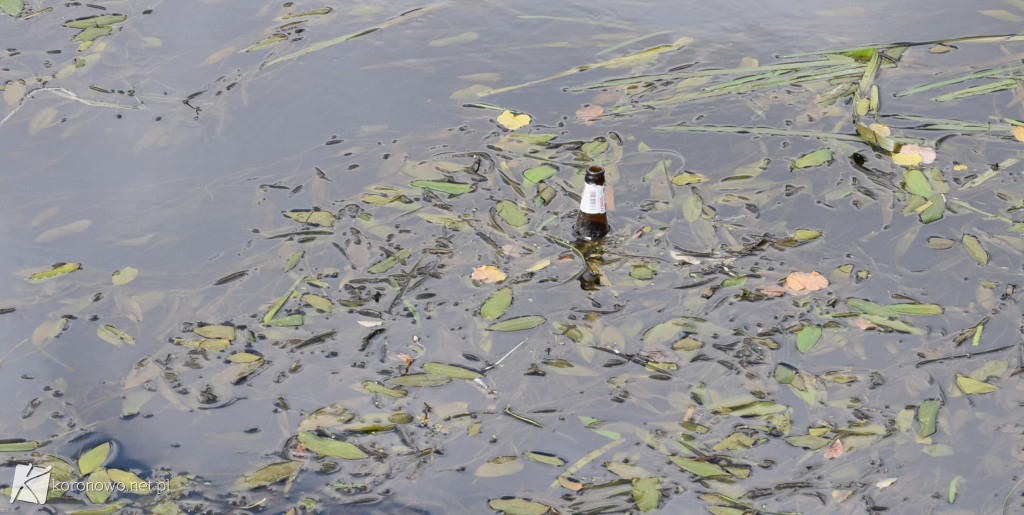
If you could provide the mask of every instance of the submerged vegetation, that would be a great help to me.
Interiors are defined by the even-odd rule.
[[[0,318],[32,317],[29,332],[12,335],[0,361],[8,377],[31,356],[60,369],[14,418],[0,428],[7,463],[50,467],[54,482],[93,485],[83,491],[51,489],[49,501],[71,512],[110,514],[125,507],[159,513],[318,509],[339,504],[396,512],[604,513],[702,508],[717,515],[894,509],[909,499],[924,510],[947,506],[987,513],[1020,509],[1020,373],[1024,368],[1016,286],[1024,251],[1019,149],[1024,141],[1020,61],[1018,36],[985,36],[825,50],[727,65],[702,55],[706,39],[629,31],[586,61],[553,74],[524,69],[515,85],[452,88],[466,123],[427,136],[402,135],[387,144],[366,127],[327,138],[319,161],[286,171],[273,167],[241,181],[254,198],[232,243],[212,250],[233,260],[203,267],[203,283],[190,290],[135,262],[110,271],[63,246],[65,262],[28,270],[0,307]],[[439,5],[386,16],[381,9],[347,14],[366,22],[338,37],[328,23],[339,13],[317,6],[277,14],[271,31],[220,55],[262,56],[180,100],[200,120],[217,119],[218,99],[300,61],[446,11]],[[27,115],[42,90],[91,110],[116,107],[66,90],[59,73],[42,80],[8,79],[2,131],[52,128],[56,113]],[[597,245],[577,246],[568,239],[586,166],[607,170],[613,233]],[[65,22],[86,64],[131,16],[107,14]],[[75,353],[108,355],[107,386],[68,385]],[[40,245],[90,231],[91,220],[51,223],[54,212],[29,222]],[[564,95],[563,116],[536,113],[517,92]],[[475,31],[452,35],[412,32],[433,49],[477,42]],[[161,252],[153,233],[120,238],[115,245]],[[0,2],[0,11],[30,21],[21,2]],[[991,61],[957,61],[958,50],[969,45]],[[370,178],[346,158],[376,156]],[[145,450],[131,432],[162,426]],[[589,18],[542,17],[546,23],[593,24]],[[213,180],[188,199],[230,184]],[[953,107],[974,101],[967,119]],[[137,149],[156,145],[163,128]],[[110,495],[109,485],[138,485]],[[183,200],[174,217],[194,209]]]

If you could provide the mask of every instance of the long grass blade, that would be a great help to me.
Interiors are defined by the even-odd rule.
[[[1024,63],[1016,65],[981,71],[949,79],[933,83],[912,88],[895,93],[894,96],[899,97],[929,90],[938,87],[964,82],[969,80],[1001,74],[1001,73],[1024,69]]]

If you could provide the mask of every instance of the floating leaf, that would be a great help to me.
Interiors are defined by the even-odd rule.
[[[241,352],[239,353],[233,354],[227,358],[228,361],[234,363],[251,363],[259,361],[263,359],[262,356],[256,354],[245,352]]]
[[[102,469],[98,469],[88,475],[85,480],[86,484],[86,496],[93,504],[101,504],[105,503],[114,490],[111,484],[111,479],[106,470]]]
[[[932,188],[928,180],[920,170],[914,169],[904,171],[904,182],[907,190],[911,192],[926,198],[930,197],[933,193]]]
[[[305,323],[304,315],[300,314],[294,314],[286,316],[274,318],[264,322],[264,325],[276,327],[287,327],[300,326]]]
[[[801,241],[808,241],[816,239],[822,235],[822,232],[817,230],[799,229],[794,232],[794,238]]]
[[[791,164],[791,168],[794,169],[805,168],[819,166],[833,160],[833,154],[830,148],[823,148],[800,157],[795,162]]]
[[[552,454],[544,452],[532,452],[529,451],[522,453],[527,457],[536,462],[555,467],[561,467],[565,465],[566,461]]]
[[[424,370],[429,374],[444,376],[456,379],[476,379],[484,376],[478,372],[462,367],[435,362],[428,362],[423,365]]]
[[[424,373],[420,374],[408,374],[391,378],[386,382],[399,386],[424,387],[430,387],[443,385],[451,381],[451,378],[447,376]]]
[[[930,399],[922,402],[918,409],[917,418],[921,426],[918,433],[920,437],[928,437],[932,435],[936,432],[937,420],[938,413],[941,407],[940,400]]]
[[[124,15],[116,14],[111,14],[109,15],[102,15],[77,19],[69,21],[63,23],[64,27],[83,29],[95,27],[104,27],[125,21],[128,18]]]
[[[975,236],[968,234],[964,234],[962,238],[962,243],[969,254],[981,265],[986,265],[988,261],[988,254],[981,245],[979,240]]]
[[[23,0],[0,0],[0,10],[9,15],[16,17],[20,15],[24,7],[24,3]]]
[[[298,434],[298,441],[314,452],[322,456],[327,456],[350,460],[362,459],[369,456],[358,447],[351,443],[340,440],[336,440],[317,436],[310,432],[305,431]]]
[[[1024,142],[1024,126],[1015,126],[1011,128],[1011,132],[1015,139],[1019,141]]]
[[[555,175],[557,171],[557,169],[549,165],[543,165],[525,170],[524,172],[524,177],[528,183],[538,183]]]
[[[790,436],[785,438],[786,442],[793,446],[813,450],[817,450],[829,445],[830,441],[828,438],[812,435],[798,435],[796,436]]]
[[[334,214],[326,211],[316,210],[294,210],[292,211],[285,211],[281,214],[298,222],[313,225],[327,227],[333,227],[336,218]]]
[[[119,346],[126,342],[133,345],[136,343],[131,336],[111,325],[105,325],[97,329],[97,335],[105,341],[114,345]]]
[[[660,500],[660,479],[656,477],[649,477],[647,478],[638,478],[633,480],[632,489],[632,496],[637,505],[638,509],[642,512],[650,511],[657,508]]]
[[[284,267],[283,272],[287,273],[295,267],[303,256],[305,251],[298,251],[300,252],[295,252],[290,255]]]
[[[494,283],[502,281],[508,276],[494,265],[484,265],[474,268],[471,277],[472,280],[484,283]]]
[[[128,283],[135,279],[138,274],[138,269],[129,266],[116,271],[112,274],[112,283],[115,285],[123,285]]]
[[[193,332],[205,338],[233,340],[235,338],[236,330],[234,326],[228,325],[207,325],[194,328]]]
[[[692,473],[701,477],[711,478],[716,477],[727,477],[731,475],[719,465],[705,461],[700,461],[696,459],[677,456],[669,456],[670,460],[682,469]]]
[[[506,497],[507,498],[493,499],[488,502],[489,507],[494,510],[510,515],[543,515],[556,512],[553,507],[534,501],[526,499]]]
[[[682,211],[684,218],[687,222],[694,222],[699,218],[703,211],[704,206],[702,198],[696,192],[692,192],[683,198],[682,203]]]
[[[959,388],[966,394],[973,394],[990,393],[998,390],[998,387],[989,383],[961,375],[959,372],[956,376],[956,382]]]
[[[82,476],[87,475],[100,468],[107,459],[109,455],[111,447],[111,442],[106,442],[94,447],[80,456],[78,463],[79,472]]]
[[[258,49],[276,44],[287,40],[288,36],[284,34],[273,34],[260,41],[251,45],[240,51],[240,53],[244,53],[251,52]]]
[[[35,441],[23,441],[19,442],[10,442],[0,443],[0,452],[23,452],[35,450],[40,444]]]
[[[523,463],[515,456],[501,456],[492,459],[482,464],[474,473],[477,477],[499,477],[514,474],[522,470],[524,467]]]
[[[190,339],[174,338],[172,341],[177,344],[183,345],[188,347],[197,348],[214,351],[219,351],[227,349],[230,345],[230,340],[221,338],[213,339],[206,338],[196,339]]]
[[[55,265],[49,270],[32,274],[29,278],[29,282],[35,283],[43,281],[79,270],[81,267],[81,263],[62,263],[64,264]]]
[[[497,204],[496,209],[498,215],[506,222],[514,227],[520,227],[528,223],[528,220],[525,214],[519,206],[512,202],[507,200],[502,200]]]
[[[287,461],[269,465],[242,477],[236,483],[237,488],[246,490],[258,488],[282,481],[292,476],[298,471],[302,464],[300,461]]]
[[[806,325],[797,332],[797,348],[801,353],[805,353],[819,342],[822,332],[821,327],[814,325]]]
[[[921,222],[926,224],[933,222],[942,218],[946,208],[944,195],[940,194],[936,194],[931,196],[920,211],[919,215]]]
[[[486,330],[507,332],[531,329],[536,327],[546,322],[546,318],[539,315],[531,315],[513,318],[496,323],[486,328]]]
[[[513,299],[512,288],[505,287],[490,295],[481,307],[480,311],[483,318],[490,320],[495,320],[506,313]]]
[[[509,110],[505,110],[497,117],[496,122],[503,127],[511,131],[514,131],[527,125],[531,122],[531,117],[526,114],[514,114]]]
[[[648,265],[636,265],[631,268],[630,272],[630,276],[634,279],[641,280],[650,280],[654,278],[655,274],[655,270]]]
[[[783,363],[781,363],[775,367],[774,376],[777,382],[781,384],[790,384],[798,374],[798,370],[793,366]]]
[[[602,153],[606,150],[608,146],[608,141],[596,140],[583,144],[580,149],[583,152],[592,156],[595,156]]]
[[[148,494],[150,491],[149,482],[144,480],[134,473],[113,468],[106,470],[110,480],[118,484],[119,486],[124,485],[124,491],[136,494]]]
[[[322,296],[314,294],[303,294],[302,299],[311,306],[323,312],[329,313],[333,313],[333,304],[331,300]]]
[[[801,272],[792,272],[785,278],[784,286],[787,291],[792,294],[799,294],[818,290],[827,287],[829,283],[828,280],[817,271],[812,271],[811,273]]]
[[[362,382],[362,388],[366,391],[373,394],[379,394],[395,398],[400,398],[406,396],[407,392],[404,390],[389,388],[377,382],[368,380]]]
[[[378,274],[387,272],[399,264],[404,264],[411,255],[411,249],[405,248],[398,251],[386,258],[380,261],[369,268],[369,273]]]
[[[671,179],[671,183],[678,186],[700,182],[704,180],[704,177],[698,174],[690,172],[684,172],[678,175],[677,175]]]
[[[887,309],[895,313],[914,315],[935,315],[944,313],[944,307],[934,304],[904,303],[902,304],[892,304],[884,307]]]
[[[824,454],[825,459],[831,460],[840,457],[843,453],[843,445],[840,439],[837,438],[828,448]]]
[[[471,184],[434,180],[416,180],[411,183],[411,186],[424,188],[448,194],[454,196],[470,192],[475,190],[475,186]]]

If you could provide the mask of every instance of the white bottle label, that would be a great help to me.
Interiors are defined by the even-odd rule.
[[[589,214],[600,214],[606,212],[605,199],[605,192],[603,186],[588,184],[584,184],[584,188],[582,193],[581,200],[580,211]]]

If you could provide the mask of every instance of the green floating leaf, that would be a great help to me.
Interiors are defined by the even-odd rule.
[[[371,381],[367,380],[362,383],[362,388],[369,393],[383,395],[394,398],[401,398],[407,395],[406,391],[401,389],[389,388],[375,381]]]
[[[998,387],[989,383],[961,375],[959,373],[955,376],[958,387],[962,390],[964,394],[975,394],[990,393],[998,390]]]
[[[845,302],[849,308],[867,315],[878,315],[886,317],[894,317],[898,316],[898,313],[886,307],[870,301],[854,298],[849,298],[845,300]]]
[[[493,499],[488,502],[489,507],[495,511],[499,511],[508,515],[543,515],[556,512],[553,507],[531,500],[520,498],[505,497],[507,498]]]
[[[800,353],[805,353],[818,343],[822,334],[822,330],[819,326],[811,325],[807,325],[800,329],[797,334],[797,347]]]
[[[731,476],[727,471],[717,464],[705,461],[700,461],[696,459],[677,456],[669,456],[670,460],[682,469],[701,477],[709,478],[720,477],[727,477]]]
[[[515,456],[500,456],[483,463],[473,474],[478,477],[499,477],[514,474],[520,471],[524,468],[522,461]]]
[[[104,27],[125,21],[128,18],[124,15],[118,14],[109,14],[77,19],[65,22],[63,25],[71,28],[85,29],[95,27]]]
[[[313,225],[327,227],[333,227],[336,218],[334,214],[326,211],[316,210],[294,210],[281,212],[283,215],[298,222]]]
[[[79,474],[83,475],[87,475],[100,468],[107,459],[111,448],[111,442],[107,442],[98,445],[81,455],[78,461]]]
[[[286,263],[284,267],[283,272],[287,273],[295,267],[304,255],[304,251],[299,251],[291,254]]]
[[[101,504],[105,503],[113,491],[110,478],[107,471],[103,469],[99,469],[87,475],[85,482],[87,483],[86,494],[87,498],[94,504]]]
[[[525,330],[534,328],[546,322],[546,318],[539,315],[531,315],[513,318],[495,323],[485,329],[485,330],[507,332]]]
[[[877,315],[865,314],[864,317],[877,326],[908,334],[924,334],[924,330],[914,327],[913,325],[898,319],[891,319],[885,316]]]
[[[912,169],[904,171],[904,181],[906,189],[911,192],[926,198],[932,197],[933,192],[930,183],[921,171],[916,169]]]
[[[777,382],[781,384],[790,384],[798,374],[798,370],[792,366],[781,362],[776,368],[774,372],[774,376]]]
[[[524,171],[524,177],[528,183],[538,183],[555,175],[557,171],[557,169],[549,165],[542,165],[537,167],[528,169],[529,170]]]
[[[35,283],[43,281],[79,270],[81,267],[81,263],[64,263],[55,266],[49,270],[32,274],[29,278],[29,282]]]
[[[931,223],[940,219],[943,217],[946,207],[944,194],[936,194],[931,196],[926,203],[921,207],[925,208],[920,210],[919,215],[920,221],[925,224]]]
[[[808,241],[813,240],[819,238],[822,234],[822,232],[817,230],[803,229],[799,229],[794,232],[794,238],[801,241]]]
[[[23,0],[0,0],[0,10],[9,15],[16,17],[20,15],[24,7]]]
[[[702,198],[696,192],[692,192],[683,198],[682,203],[682,212],[685,220],[692,223],[698,219],[702,213],[704,206]]]
[[[329,313],[333,313],[333,304],[331,300],[322,296],[314,294],[305,294],[301,297],[306,303],[318,310],[324,312]]]
[[[426,373],[420,374],[408,374],[391,378],[386,382],[399,386],[424,387],[430,387],[443,385],[451,381],[450,377],[446,376]]]
[[[918,409],[917,418],[921,426],[918,433],[920,437],[928,437],[934,434],[937,430],[937,419],[938,413],[941,407],[941,401],[933,399],[928,399],[921,403]]]
[[[823,448],[831,443],[831,439],[819,436],[811,435],[798,435],[798,436],[785,437],[786,442],[793,446],[813,450],[817,450]]]
[[[428,362],[423,365],[424,370],[429,374],[444,376],[456,379],[476,379],[484,376],[478,372],[471,370],[462,367],[435,362]]]
[[[445,38],[437,39],[430,41],[428,44],[433,47],[442,47],[455,44],[466,43],[476,40],[480,35],[476,32],[465,32],[458,35]]]
[[[965,479],[961,476],[956,476],[950,483],[948,494],[948,503],[952,505],[955,501],[959,483]]]
[[[448,194],[454,196],[470,192],[475,190],[475,186],[471,184],[434,180],[418,180],[411,183],[412,187],[420,187]]]
[[[979,264],[983,266],[987,264],[989,258],[988,254],[981,245],[980,241],[975,236],[968,234],[964,234],[962,237],[962,243],[967,251]]]
[[[637,504],[638,509],[642,512],[650,511],[657,508],[660,500],[660,479],[656,477],[650,477],[646,478],[641,478],[633,479],[632,486],[632,495],[634,500]]]
[[[411,256],[411,249],[405,248],[396,252],[390,256],[380,261],[369,268],[369,272],[375,274],[385,273],[387,272],[399,264],[405,264],[406,260]]]
[[[193,329],[193,332],[205,338],[233,340],[235,337],[236,331],[234,326],[228,325],[205,325]]]
[[[634,265],[630,271],[630,275],[633,279],[642,280],[650,280],[654,278],[655,274],[655,270],[648,265]]]
[[[264,325],[278,327],[287,327],[300,326],[305,323],[304,315],[300,314],[295,314],[286,316],[274,318],[264,322]]]
[[[246,490],[258,488],[282,481],[292,476],[298,471],[302,464],[300,461],[287,461],[269,465],[242,477],[236,483],[237,488]]]
[[[115,285],[123,285],[129,283],[137,277],[139,270],[130,266],[123,269],[115,271],[112,275],[112,283]]]
[[[505,222],[514,227],[520,227],[528,223],[528,219],[526,215],[519,206],[512,202],[507,200],[502,200],[497,204],[496,209],[497,213]]]
[[[819,166],[833,160],[833,154],[830,148],[823,148],[800,157],[795,162],[791,164],[791,169],[798,169]]]
[[[133,345],[135,344],[133,337],[111,325],[105,325],[97,329],[97,335],[103,340],[116,346],[120,346],[126,342]]]
[[[432,213],[426,213],[420,212],[416,215],[433,224],[441,225],[449,229],[459,231],[466,229],[470,225],[463,219],[456,216]]]
[[[245,53],[250,52],[258,49],[276,44],[287,40],[287,35],[283,34],[273,34],[256,43],[255,43],[244,49],[240,52]]]
[[[22,441],[20,442],[12,442],[0,443],[0,452],[20,452],[31,451],[37,448],[40,444],[34,441]]]
[[[583,144],[581,147],[581,151],[591,156],[595,156],[604,152],[608,147],[608,141],[596,140]]]
[[[317,436],[310,432],[300,432],[298,436],[298,441],[314,452],[322,456],[328,456],[342,459],[351,460],[363,459],[369,456],[358,447],[351,443],[340,440],[336,440]]]
[[[106,470],[110,480],[124,486],[125,491],[136,494],[146,494],[150,492],[149,483],[134,473],[113,468]]]
[[[904,304],[892,304],[885,307],[889,310],[900,314],[917,315],[935,315],[944,313],[944,308],[938,305],[934,304],[902,303]]]
[[[544,452],[536,451],[534,452],[528,451],[523,453],[528,458],[539,463],[555,467],[561,467],[565,465],[566,461],[552,454]]]
[[[481,307],[480,311],[483,318],[490,320],[495,320],[506,313],[513,299],[513,294],[510,287],[505,287],[490,295]]]
[[[190,347],[213,351],[221,351],[227,349],[230,345],[230,340],[219,338],[212,339],[208,338],[192,339],[175,338],[171,340],[177,344]]]

